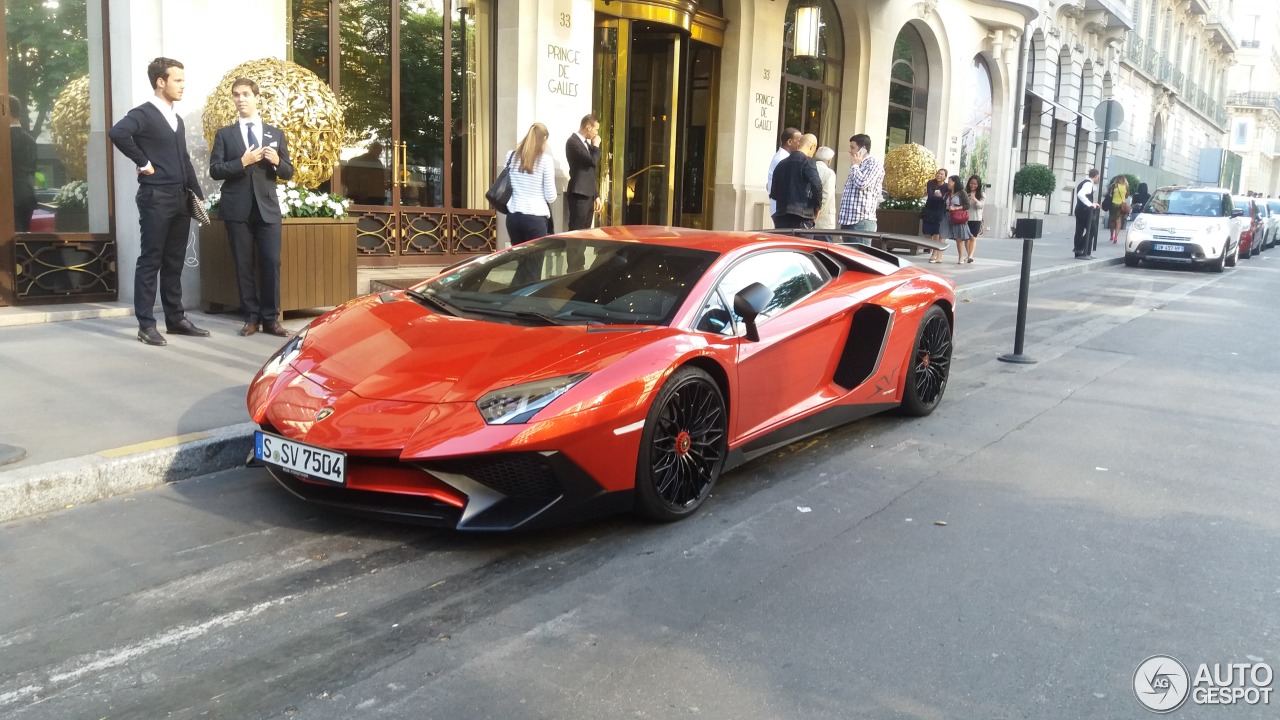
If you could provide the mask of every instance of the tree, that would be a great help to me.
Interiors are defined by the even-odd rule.
[[[9,92],[24,103],[28,116],[21,119],[33,136],[40,136],[56,98],[69,81],[89,74],[86,0],[62,0],[53,4],[47,0],[7,0],[5,10],[5,17],[8,46]]]
[[[1026,164],[1015,173],[1013,189],[1015,194],[1023,197],[1030,196],[1033,200],[1036,195],[1047,197],[1053,193],[1057,182],[1052,170],[1045,164]]]

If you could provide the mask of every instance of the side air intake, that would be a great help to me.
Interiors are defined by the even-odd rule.
[[[885,308],[877,305],[864,305],[855,311],[847,338],[834,375],[834,382],[844,388],[850,390],[868,380],[879,364],[888,336],[892,318],[892,312]]]

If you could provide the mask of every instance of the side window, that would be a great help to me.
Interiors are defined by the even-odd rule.
[[[770,251],[748,257],[733,267],[719,283],[718,288],[725,301],[731,304],[735,294],[753,283],[759,282],[772,290],[774,294],[769,304],[761,314],[761,318],[771,317],[793,305],[825,285],[830,276],[809,254],[790,251]],[[735,323],[741,319],[734,313]]]

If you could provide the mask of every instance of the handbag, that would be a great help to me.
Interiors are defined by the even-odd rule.
[[[205,209],[203,200],[190,188],[186,188],[190,213],[191,217],[201,226],[209,225],[211,221],[210,217]]]
[[[491,186],[485,194],[486,199],[497,212],[508,214],[507,205],[511,198],[512,190],[509,169],[511,157],[514,153],[509,154],[503,169],[498,175]]]
[[[967,210],[963,209],[952,209],[950,212],[950,219],[951,223],[956,225],[969,222],[969,214]]]

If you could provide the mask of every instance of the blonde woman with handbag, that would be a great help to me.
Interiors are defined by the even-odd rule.
[[[506,227],[512,246],[548,235],[550,217],[550,204],[557,198],[554,180],[554,159],[546,150],[549,132],[542,123],[534,123],[514,151],[508,154],[506,161],[511,185],[511,197],[507,204]]]

